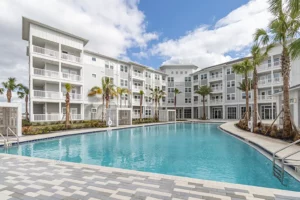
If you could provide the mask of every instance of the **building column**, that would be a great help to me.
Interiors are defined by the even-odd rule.
[[[84,104],[82,102],[81,107],[81,120],[84,120]]]
[[[223,113],[222,111],[223,117],[223,119],[227,119],[226,118],[225,112],[226,113],[225,109],[225,105],[223,105],[222,107]]]
[[[191,110],[191,119],[194,119],[194,107],[192,105]]]
[[[62,113],[61,102],[59,102],[59,116],[60,114],[59,118],[62,119]]]
[[[45,102],[44,106],[45,104],[45,121],[49,120],[47,118],[47,111],[48,113],[47,108],[47,102]]]
[[[211,119],[210,114],[210,106],[206,106],[208,107],[207,114],[207,118],[210,119]],[[205,109],[205,108],[204,107],[204,109]]]

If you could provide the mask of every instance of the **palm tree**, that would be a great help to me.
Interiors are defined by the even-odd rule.
[[[158,101],[157,100],[158,104],[158,109],[160,109],[160,103],[162,98],[165,97],[166,93],[162,90],[159,90]],[[159,117],[159,112],[158,114],[158,119]]]
[[[106,104],[106,109],[110,108],[109,107],[110,99],[111,97],[116,95],[116,92],[114,87],[115,87],[112,81],[109,77],[103,77],[102,80],[102,88],[105,96]]]
[[[258,79],[257,68],[262,62],[268,58],[268,54],[271,48],[275,47],[274,46],[273,44],[268,45],[265,47],[263,53],[262,50],[259,46],[259,44],[254,44],[252,47],[251,52],[252,56],[253,72],[253,87],[254,93],[253,97],[254,101],[253,110],[253,130],[256,126],[257,128],[258,110],[258,104],[257,100],[258,90]]]
[[[25,108],[26,120],[29,120],[28,104],[29,96],[29,88],[21,84],[19,84],[19,91],[17,93],[20,99],[23,99],[25,96]]]
[[[104,121],[104,108],[105,96],[104,96],[102,88],[101,88],[97,86],[93,86],[95,87],[91,88],[88,94],[89,97],[97,96],[98,95],[102,95],[102,101],[103,105],[102,110],[102,121]]]
[[[253,67],[254,68],[252,63],[249,59],[245,59],[245,60],[239,63],[233,65],[232,67],[233,71],[237,74],[241,74],[245,76],[245,84],[246,102],[246,108],[245,119],[248,124],[249,116],[249,93],[248,95],[249,89],[248,91],[249,82],[248,80],[249,72],[253,71]]]
[[[274,43],[278,43],[282,46],[281,61],[281,71],[283,78],[283,110],[284,114],[283,119],[283,137],[288,138],[292,136],[292,128],[289,97],[289,86],[291,65],[291,61],[300,56],[300,39],[298,36],[298,32],[300,25],[299,17],[300,13],[299,7],[300,5],[299,0],[289,0],[285,1],[279,0],[269,0],[270,5],[269,10],[273,14],[274,18],[270,23],[267,30],[262,29],[258,29],[255,34],[254,40],[259,44],[266,45]]]
[[[203,100],[203,115],[202,119],[206,120],[204,119],[206,119],[205,106],[205,98],[206,96],[211,94],[212,90],[210,86],[204,85],[200,87],[199,86],[198,90],[195,91],[195,93],[201,95]]]
[[[1,96],[4,92],[4,88],[0,88],[0,94]]]
[[[142,114],[143,108],[142,110],[143,99],[144,91],[142,90],[141,89],[139,93],[140,95],[140,121],[142,121]]]
[[[152,99],[154,100],[155,106],[155,117],[154,117],[157,121],[158,119],[158,111],[157,113],[158,104],[160,100],[165,94],[163,90],[159,90],[159,88],[155,88],[155,89],[150,88]]]
[[[121,97],[120,98],[120,107],[122,107],[122,96],[125,94],[129,94],[130,93],[128,89],[127,88],[123,88],[117,87],[116,91],[117,95],[117,98]]]
[[[65,115],[66,115],[65,127],[68,128],[70,127],[70,94],[69,94],[71,91],[73,87],[70,83],[66,83],[65,85],[66,93],[65,104],[66,102],[66,111]]]
[[[3,87],[6,89],[7,102],[10,103],[11,101],[12,96],[12,92],[13,92],[18,88],[18,84],[16,82],[16,78],[9,77],[7,82],[2,82]],[[2,92],[4,91],[3,89]]]
[[[246,83],[245,79],[241,82],[239,82],[239,86],[237,86],[238,89],[244,92],[246,92]],[[248,91],[252,90],[253,88],[253,81],[250,79],[248,79],[248,85],[247,83],[248,87]]]
[[[174,91],[174,104],[175,112],[177,113],[176,109],[177,99],[177,95],[181,93],[182,92],[178,90],[180,89],[175,88]],[[176,117],[177,119],[177,115],[176,113]]]

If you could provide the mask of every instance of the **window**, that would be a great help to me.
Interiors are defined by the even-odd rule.
[[[171,71],[171,74],[173,74],[173,71]]]
[[[235,100],[235,94],[231,94],[231,100]]]
[[[114,67],[114,63],[110,62],[110,69],[112,69],[113,71]]]
[[[105,68],[109,68],[109,62],[107,61],[105,61]]]
[[[168,103],[174,103],[174,99],[172,98],[168,98]]]
[[[176,74],[178,74],[178,71],[176,71]]]
[[[187,74],[187,71],[185,71],[185,74]]]
[[[169,93],[174,92],[174,88],[168,88],[168,91]]]
[[[234,87],[235,87],[235,81],[233,80],[231,81],[227,81],[227,88]]]
[[[237,108],[235,107],[228,107],[227,118],[230,119],[236,119]]]
[[[191,98],[185,98],[185,103],[191,103]]]
[[[174,77],[168,77],[168,82],[174,82]]]
[[[120,85],[123,87],[127,87],[128,85],[128,80],[121,79],[120,81]]]
[[[151,110],[147,109],[146,111],[145,109],[145,115],[147,116],[151,116]]]
[[[185,77],[185,82],[191,82],[191,77]]]
[[[92,77],[95,78],[96,78],[96,74],[92,74]]]
[[[188,93],[190,93],[191,92],[191,88],[185,88],[185,92]]]
[[[160,78],[158,74],[155,74],[155,80],[160,80]]]
[[[194,76],[193,77],[194,80],[198,80],[198,75],[196,75]]]
[[[194,96],[194,102],[198,102],[198,96]]]
[[[231,69],[233,68],[230,68],[226,69],[226,71],[227,75],[232,74],[234,74],[233,70]]]
[[[162,97],[162,102],[165,102],[165,97]]]
[[[91,113],[96,113],[97,112],[97,108],[91,108]]]
[[[184,112],[184,118],[191,118],[192,114],[191,116],[191,109],[185,109]]]
[[[235,100],[235,94],[233,93],[229,94],[227,94],[227,100]]]
[[[126,72],[127,74],[128,70],[127,66],[121,65],[120,66],[120,71],[122,72]]]
[[[246,99],[246,93],[244,92],[242,92],[242,99]],[[251,98],[251,92],[248,93],[249,98]]]
[[[235,87],[235,81],[231,81],[231,87]]]
[[[227,88],[231,87],[231,82],[229,81],[227,81]]]
[[[183,74],[183,71],[180,71],[180,74]]]
[[[194,91],[197,91],[198,90],[198,86],[196,84],[194,87]]]
[[[92,57],[92,61],[96,61],[96,58],[94,57]]]
[[[274,66],[276,66],[280,65],[280,58],[278,57],[276,58],[274,58]]]

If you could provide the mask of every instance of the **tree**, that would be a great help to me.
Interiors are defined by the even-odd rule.
[[[262,29],[258,29],[255,34],[254,40],[258,43],[264,45],[273,44],[277,43],[282,46],[281,61],[281,71],[283,78],[283,114],[284,112],[283,121],[283,138],[289,138],[293,136],[292,129],[291,117],[289,101],[289,86],[291,66],[291,61],[300,56],[300,39],[298,36],[298,32],[300,25],[299,17],[300,15],[300,0],[289,0],[285,1],[279,0],[269,0],[270,5],[269,10],[273,15],[273,19],[270,23],[267,30]]]
[[[68,128],[70,127],[70,93],[73,87],[70,83],[66,83],[65,85],[66,93],[65,104],[66,102],[66,111],[65,115],[66,115],[65,127]]]
[[[257,99],[258,91],[258,78],[257,69],[260,64],[269,57],[268,56],[269,51],[275,46],[272,44],[268,45],[265,47],[263,52],[259,45],[260,44],[254,44],[252,47],[251,52],[252,56],[253,72],[253,85],[254,95],[253,116],[253,131],[256,126],[257,128],[258,110],[258,103]]]
[[[142,121],[142,114],[143,108],[142,110],[143,99],[144,91],[142,90],[141,89],[139,93],[140,95],[140,121]]]
[[[245,92],[246,90],[246,83],[245,79],[241,82],[239,82],[239,86],[237,88],[242,91]],[[250,79],[248,79],[248,91],[252,90],[253,88],[253,81]]]
[[[21,84],[19,84],[19,91],[17,93],[19,98],[22,99],[25,97],[25,108],[26,120],[29,120],[28,104],[29,98],[29,88]]]
[[[177,116],[176,106],[177,102],[177,95],[181,93],[182,92],[178,90],[180,89],[175,88],[174,91],[174,106],[176,114],[176,118]]]
[[[200,87],[199,86],[198,90],[195,91],[195,93],[201,95],[203,100],[203,115],[202,119],[206,120],[204,119],[206,119],[205,106],[205,98],[206,96],[211,94],[212,90],[210,86],[204,85]]]
[[[129,94],[129,90],[127,88],[123,88],[117,87],[116,91],[117,95],[117,98],[121,97],[120,98],[120,107],[122,107],[122,96],[125,94]]]
[[[103,77],[102,80],[102,88],[105,95],[106,105],[106,109],[110,108],[109,107],[110,99],[111,97],[116,95],[116,91],[114,87],[115,87],[112,81],[109,77]]]
[[[249,84],[248,77],[250,72],[253,71],[253,67],[252,63],[249,59],[245,59],[245,60],[239,63],[233,65],[232,68],[235,73],[238,74],[244,75],[245,79],[245,84],[246,102],[246,108],[245,119],[248,124],[249,116],[249,92],[248,88]]]
[[[3,87],[6,89],[7,102],[10,103],[11,101],[12,96],[12,92],[14,92],[17,88],[18,90],[18,86],[19,86],[16,82],[16,78],[9,77],[7,82],[2,82]],[[4,90],[1,91],[4,92]]]
[[[91,88],[88,94],[89,97],[97,96],[98,95],[102,95],[102,106],[103,104],[102,111],[102,121],[104,121],[104,110],[105,100],[105,96],[104,96],[102,88],[101,88],[97,86],[93,86],[95,87]]]
[[[155,106],[155,120],[158,120],[158,111],[157,113],[158,104],[159,100],[164,96],[165,93],[163,92],[165,91],[159,90],[159,88],[155,88],[155,89],[150,88],[152,99],[154,100]]]
[[[1,96],[4,92],[4,88],[0,88],[0,94]]]

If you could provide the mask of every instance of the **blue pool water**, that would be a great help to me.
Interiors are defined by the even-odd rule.
[[[9,150],[0,149],[0,152],[5,153],[58,160],[72,162],[114,167],[181,176],[227,182],[282,189],[300,191],[300,183],[286,173],[285,187],[272,175],[272,165],[271,161],[254,149],[241,141],[225,133],[218,129],[219,124],[181,123],[167,125],[153,126],[137,128],[117,130],[110,133],[106,132],[72,136],[23,144],[7,149]]]

